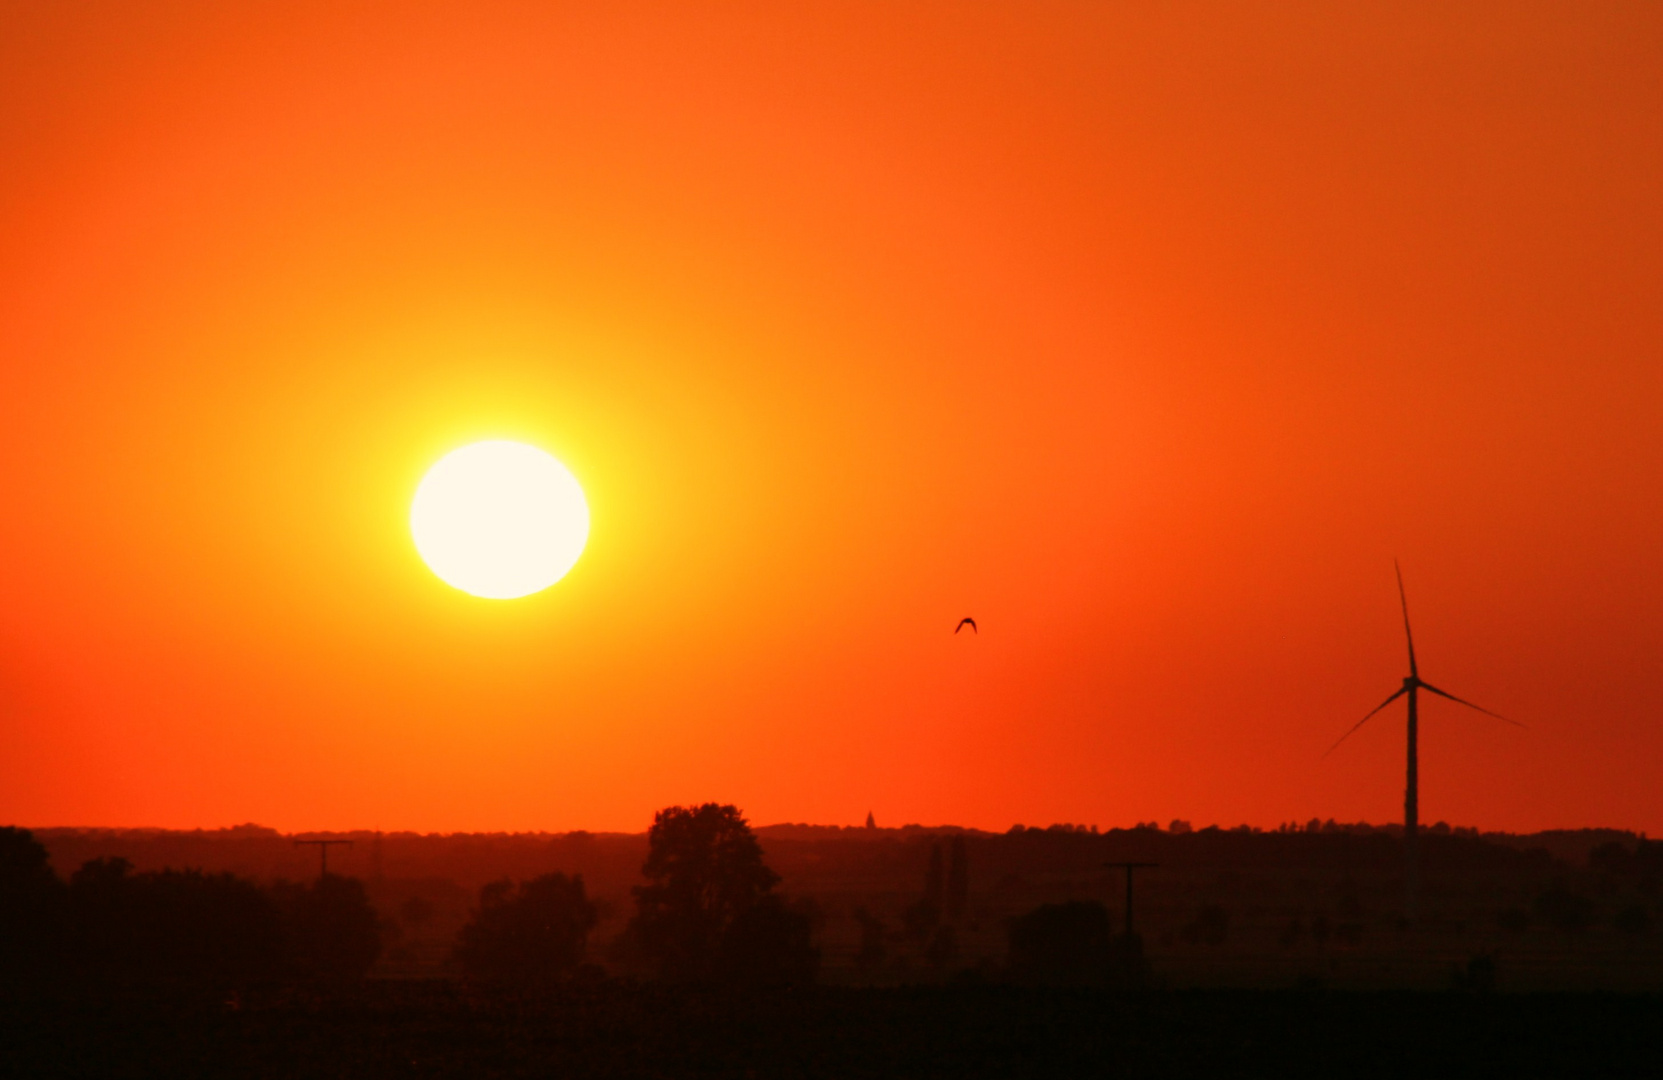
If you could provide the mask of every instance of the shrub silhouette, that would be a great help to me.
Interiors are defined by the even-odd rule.
[[[1075,901],[1066,903],[1043,905],[1008,922],[1007,929],[1009,946],[1008,967],[1012,980],[1027,984],[1070,986],[1097,985],[1106,980],[1114,959],[1110,918],[1103,904],[1090,901]]]
[[[628,930],[629,936],[663,977],[677,980],[714,978],[722,974],[723,942],[736,918],[767,898],[779,878],[764,863],[760,845],[737,807],[709,802],[697,807],[671,807],[659,811],[649,832],[649,853],[642,870],[649,883],[633,890],[638,908]]]
[[[13,980],[26,981],[39,976],[53,963],[62,938],[64,886],[51,869],[47,852],[28,830],[5,826],[0,829],[0,984]]]
[[[570,973],[583,961],[588,935],[597,921],[596,907],[587,899],[582,877],[553,873],[514,885],[506,880],[488,884],[481,891],[479,907],[473,918],[462,930],[455,955],[464,974],[477,979],[523,984],[548,982]]]
[[[381,925],[359,880],[328,874],[307,885],[279,882],[273,889],[286,939],[287,965],[291,974],[302,979],[333,981],[354,981],[362,978],[378,958],[381,948]]]

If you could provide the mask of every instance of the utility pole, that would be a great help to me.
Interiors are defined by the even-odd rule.
[[[347,846],[353,846],[353,841],[349,839],[296,839],[294,842],[295,846],[308,845],[314,845],[318,847],[320,852],[320,880],[327,876],[327,852],[330,846],[342,845]]]
[[[1134,870],[1144,868],[1151,868],[1160,865],[1153,862],[1128,862],[1111,862],[1104,864],[1106,868],[1124,868],[1126,893],[1125,908],[1125,935],[1128,939],[1132,938],[1134,932],[1133,911],[1133,882]]]

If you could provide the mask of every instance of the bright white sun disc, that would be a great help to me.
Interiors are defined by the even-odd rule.
[[[513,441],[495,440],[467,445],[448,454],[430,468],[418,486],[411,509],[410,524],[415,545],[424,562],[439,578],[458,589],[483,598],[511,599],[533,594],[557,582],[571,569],[583,551],[589,532],[589,510],[580,484],[560,462],[540,449]]]

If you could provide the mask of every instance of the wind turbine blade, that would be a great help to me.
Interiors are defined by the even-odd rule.
[[[1422,681],[1421,687],[1430,692],[1500,720],[1521,728],[1526,728],[1523,724],[1448,693]]]
[[[1407,607],[1406,598],[1399,562],[1394,558],[1394,568],[1396,572],[1405,627],[1409,658],[1411,676],[1418,675]]]
[[[1321,757],[1325,758],[1352,734],[1371,718],[1399,697],[1408,692],[1409,686],[1404,686],[1397,691],[1364,717],[1329,748]]]

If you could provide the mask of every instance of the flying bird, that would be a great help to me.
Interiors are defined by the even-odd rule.
[[[973,633],[979,633],[975,620],[969,617],[965,617],[959,622],[954,631],[955,635],[967,625],[972,629]]]

